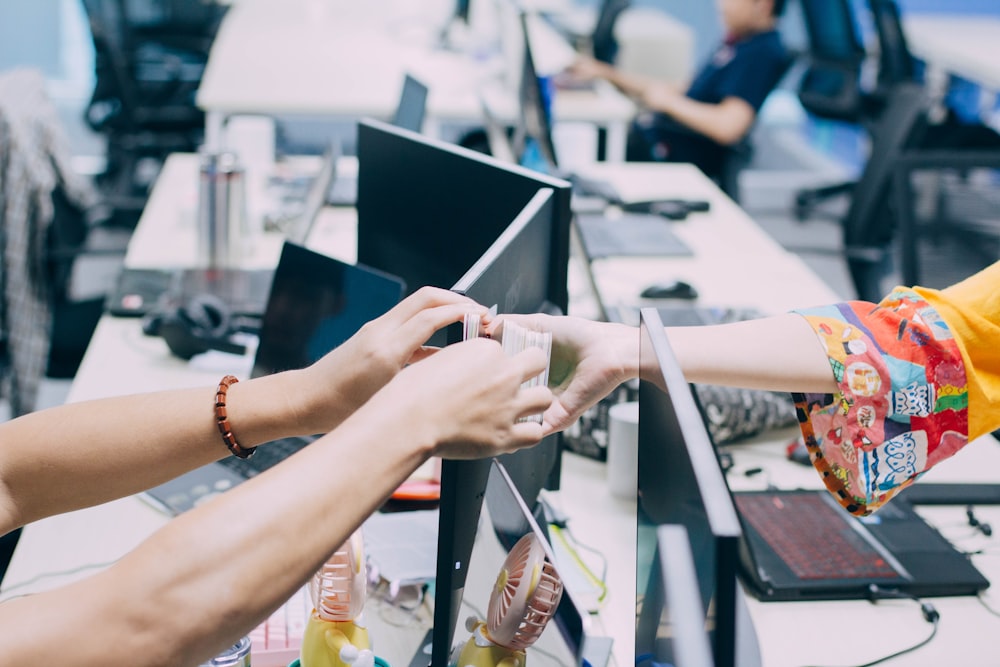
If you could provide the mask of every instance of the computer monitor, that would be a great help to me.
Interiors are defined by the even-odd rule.
[[[637,520],[637,614],[636,656],[652,650],[647,624],[658,622],[658,611],[641,605],[653,561],[656,527],[663,524],[681,524],[687,529],[695,562],[698,585],[707,615],[704,619],[711,633],[714,664],[718,667],[733,667],[737,662],[737,578],[741,529],[737,513],[723,473],[691,390],[674,356],[657,309],[643,308],[640,318],[640,362],[643,369],[655,369],[654,375],[640,381],[639,396],[638,497]]]
[[[555,194],[550,188],[537,192],[510,225],[462,278],[455,283],[454,289],[485,305],[497,305],[499,314],[539,312],[546,309],[549,301],[546,283],[550,271],[553,213],[556,203]],[[445,667],[459,618],[468,570],[490,467],[489,460],[444,460],[441,471],[441,490],[432,661],[432,667]],[[540,489],[557,485],[559,467],[560,437],[556,434],[546,438],[538,445],[499,457],[509,472],[523,500],[533,509]],[[463,332],[457,327],[449,331],[449,343],[459,343]]]
[[[540,78],[536,69],[532,50],[527,13],[522,11],[519,17],[524,47],[521,76],[518,88],[519,106],[519,117],[512,141],[513,149],[521,165],[541,172],[552,173],[557,169],[558,161],[552,136],[551,117],[551,92],[545,81]]]
[[[709,635],[705,622],[705,610],[698,585],[697,571],[687,530],[682,524],[663,524],[656,529],[656,549],[642,606],[643,611],[637,630],[635,666],[640,667],[714,667]]]
[[[571,215],[569,182],[499,161],[482,153],[373,120],[363,120],[358,126],[358,156],[359,160],[357,261],[403,278],[411,293],[425,284],[450,289],[484,253],[539,190],[547,187],[553,190],[552,220],[547,299],[565,313],[568,304],[567,275]]]
[[[429,91],[427,86],[408,72],[405,76],[398,104],[391,121],[393,125],[415,132],[421,132],[426,112],[426,102]]]
[[[591,53],[594,58],[600,61],[611,64],[615,62],[619,46],[614,33],[614,27],[621,12],[630,6],[632,0],[602,0],[596,23],[591,36]]]

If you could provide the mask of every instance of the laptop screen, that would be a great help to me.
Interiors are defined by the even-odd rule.
[[[348,339],[367,322],[380,316],[397,304],[402,297],[405,287],[400,279],[364,266],[348,264],[286,241],[275,272],[260,330],[259,341],[251,377],[308,366]]]

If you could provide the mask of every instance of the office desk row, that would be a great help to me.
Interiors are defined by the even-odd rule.
[[[409,72],[429,87],[426,132],[438,136],[443,126],[452,122],[461,126],[482,123],[481,95],[490,96],[492,109],[501,120],[513,123],[518,118],[517,83],[511,77],[520,67],[513,55],[499,52],[497,43],[486,43],[482,49],[452,49],[442,43],[442,33],[451,5],[395,2],[387,0],[358,3],[301,0],[278,2],[247,0],[234,4],[227,14],[213,44],[195,103],[206,112],[206,146],[224,146],[226,118],[238,114],[353,120],[363,117],[388,118],[397,104],[404,75]],[[588,91],[560,91],[553,100],[553,117],[558,121],[586,121],[608,129],[607,154],[610,160],[624,159],[626,127],[635,110],[633,103],[611,87],[603,85]]]
[[[770,312],[835,300],[835,296],[805,264],[782,249],[696,169],[683,165],[599,164],[589,174],[611,179],[625,198],[674,197],[709,199],[711,210],[675,224],[676,231],[697,253],[693,258],[604,259],[590,266],[602,300],[633,303],[639,286],[671,275],[697,283],[704,303],[746,306]],[[751,601],[750,610],[766,667],[862,663],[917,643],[931,632],[910,600],[791,603]],[[583,544],[598,546],[607,560],[607,599],[592,620],[593,631],[613,638],[613,665],[628,667],[634,663],[636,503],[610,494],[603,463],[567,452],[564,462],[562,488],[550,498],[568,517],[573,536]],[[40,521],[26,528],[5,580],[14,595],[52,588],[91,574],[127,552],[169,519],[135,496],[97,507]],[[104,317],[99,324],[67,400],[76,401],[155,389],[214,385],[222,373],[247,374],[250,358],[209,353],[186,363],[170,355],[163,340],[143,336],[137,320]],[[184,257],[164,254],[171,248],[189,248],[187,236],[194,234],[192,209],[185,208],[183,190],[194,180],[198,165],[192,156],[173,156],[167,163],[138,227],[126,262],[139,267],[155,261],[184,263]],[[941,598],[933,601],[942,618],[937,638],[898,664],[936,664],[957,656],[971,657],[970,664],[987,664],[995,649],[991,628],[1000,627],[1000,620],[986,608],[1000,609],[998,595],[989,590],[982,598]],[[819,487],[819,478],[811,469],[784,460],[783,447],[795,434],[794,429],[773,433],[732,449],[735,465],[730,481],[739,489],[765,485]],[[938,508],[923,513],[962,549],[981,552],[974,560],[988,578],[1000,577],[1000,550],[966,524],[963,508]],[[990,481],[1000,467],[1000,447],[986,437],[927,475],[934,480]],[[351,209],[328,209],[308,245],[351,260],[355,218]],[[587,316],[593,309],[591,285],[581,258],[575,256],[570,271],[571,311]],[[277,259],[278,240],[264,236],[247,262],[261,265]],[[1000,509],[976,508],[980,519],[1000,526]],[[413,642],[407,629],[397,631],[403,644]]]

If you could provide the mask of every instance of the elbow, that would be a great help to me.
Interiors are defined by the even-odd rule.
[[[748,134],[752,125],[752,120],[749,122],[743,122],[721,123],[715,129],[711,138],[717,143],[726,147],[732,147],[741,143]]]
[[[714,123],[711,138],[721,145],[731,147],[740,143],[750,133],[757,115],[751,106],[741,100],[729,99],[721,104],[719,108],[720,112],[716,123]]]

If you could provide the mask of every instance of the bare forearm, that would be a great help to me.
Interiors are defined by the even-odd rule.
[[[688,381],[779,391],[804,392],[833,392],[837,387],[825,353],[810,326],[799,315],[787,314],[758,320],[706,327],[668,329],[669,340]],[[650,369],[645,368],[640,371],[644,377],[650,374]]]
[[[625,72],[608,65],[604,65],[599,70],[599,76],[618,88],[622,93],[630,97],[637,98],[641,97],[654,80],[644,76]]]
[[[218,433],[213,412],[215,386],[110,398],[61,406],[0,424],[0,533],[39,518],[100,503],[144,490],[199,466],[229,455]],[[300,397],[303,388],[293,387],[294,373],[233,384],[229,398],[230,421],[241,445],[250,447],[283,435],[312,432],[313,424],[301,423],[287,405],[288,397]]]
[[[662,107],[652,106],[654,110],[664,113],[680,124],[699,134],[705,136],[722,145],[733,145],[745,136],[754,120],[755,112],[745,101],[735,98],[729,98],[718,104],[710,104],[697,101],[680,94],[669,96]]]
[[[414,468],[424,461],[431,451],[408,426],[413,415],[397,414],[351,420],[275,468],[169,523],[108,571],[65,590],[13,601],[0,607],[0,624],[7,639],[0,639],[0,662],[23,654],[43,664],[132,665],[137,654],[149,665],[197,664],[255,626],[303,584],[329,556]],[[52,641],[52,625],[35,623],[21,633],[18,619],[29,617],[59,618],[59,642]],[[73,662],[55,653],[68,644],[74,647]],[[366,461],[363,471],[351,462]],[[98,627],[86,619],[102,618]],[[399,433],[408,433],[412,437],[401,441]]]

